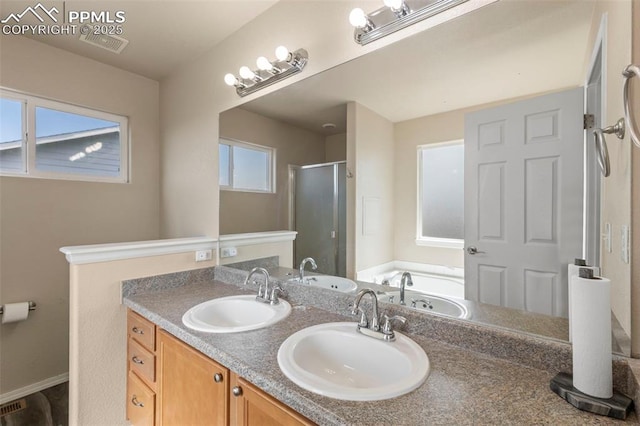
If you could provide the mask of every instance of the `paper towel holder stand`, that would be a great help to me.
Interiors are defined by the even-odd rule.
[[[33,311],[35,310],[37,305],[36,304],[34,301],[29,301],[28,303],[29,307],[29,311]],[[4,312],[4,305],[0,305],[0,314],[1,316]]]
[[[550,385],[551,390],[567,401],[570,404],[583,411],[623,420],[629,415],[633,405],[633,400],[615,390],[611,399],[599,398],[588,395],[580,391],[573,386],[573,377],[569,373],[559,373],[551,380]]]

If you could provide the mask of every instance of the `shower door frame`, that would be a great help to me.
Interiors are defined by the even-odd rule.
[[[337,161],[324,163],[307,165],[301,166],[289,164],[288,167],[288,222],[289,230],[296,231],[296,226],[295,215],[296,211],[295,207],[296,201],[296,171],[302,169],[308,169],[333,166],[333,198],[334,202],[333,207],[333,213],[334,233],[333,237],[334,243],[334,260],[336,268],[336,274],[338,274],[339,256],[339,232],[337,225],[339,221],[339,205],[338,201],[339,197],[339,171],[337,166],[341,164],[347,164],[346,160]],[[293,257],[292,264],[297,267],[296,262],[297,236],[294,242],[293,253]]]

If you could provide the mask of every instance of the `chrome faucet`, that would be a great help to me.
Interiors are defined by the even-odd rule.
[[[433,309],[433,306],[430,300],[426,299],[412,299],[411,303],[411,307],[416,308],[417,303],[419,303],[422,305],[422,309],[423,308]]]
[[[353,304],[352,313],[353,315],[357,315],[358,311],[362,313],[360,324],[358,326],[358,330],[363,326],[368,329],[375,331],[380,331],[379,323],[378,302],[376,293],[370,289],[363,289],[357,294]],[[363,310],[359,307],[362,297],[367,294],[371,295],[372,300],[373,314],[372,319],[370,325]]]
[[[310,257],[307,257],[301,261],[299,268],[299,279],[301,283],[304,283],[304,273],[305,269],[304,269],[307,263],[310,263],[311,265],[312,270],[316,270],[317,269],[317,265],[314,259]]]
[[[402,275],[400,282],[400,297],[399,304],[401,305],[405,305],[405,286],[413,286],[412,275],[408,272],[404,272]]]
[[[246,278],[244,283],[245,285],[250,281],[253,276],[257,274],[261,274],[265,277],[264,284],[264,291],[262,282],[259,286],[257,295],[256,300],[261,302],[268,303],[274,305],[279,303],[278,293],[282,293],[282,288],[274,284],[270,293],[269,290],[269,272],[264,268],[260,267],[256,267],[251,270],[249,274]]]
[[[380,328],[380,318],[378,308],[378,300],[375,292],[370,289],[363,289],[357,294],[352,306],[352,314],[356,316],[359,312],[361,315],[357,328],[358,332],[370,337],[372,337],[386,341],[395,341],[395,334],[392,328],[391,321],[397,320],[406,324],[406,319],[401,316],[394,316],[390,317],[385,314],[381,315],[384,320],[384,325]],[[362,299],[368,293],[372,299],[372,315],[371,322],[368,321],[366,314],[363,309],[359,306]]]

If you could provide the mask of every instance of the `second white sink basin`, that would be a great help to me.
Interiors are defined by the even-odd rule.
[[[260,329],[274,324],[288,316],[291,311],[291,305],[285,300],[281,299],[277,306],[257,301],[255,295],[239,295],[213,299],[194,306],[184,314],[182,320],[185,326],[199,331],[215,333],[230,333]]]
[[[346,293],[353,293],[357,288],[357,284],[353,281],[349,279],[335,276],[327,275],[316,275],[312,276],[305,277],[305,282],[313,286],[324,288]]]
[[[342,400],[365,401],[388,399],[405,394],[417,388],[427,379],[430,369],[429,359],[423,349],[411,339],[397,332],[395,341],[387,342],[363,335],[356,331],[357,324],[353,322],[341,322],[317,325],[298,331],[285,340],[278,351],[278,363],[284,375],[301,387],[318,394]]]

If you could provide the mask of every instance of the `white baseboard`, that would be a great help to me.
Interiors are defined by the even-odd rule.
[[[15,390],[1,394],[0,395],[0,405],[13,401],[51,387],[65,382],[69,380],[69,375],[68,372],[63,374],[49,378],[39,382]]]

